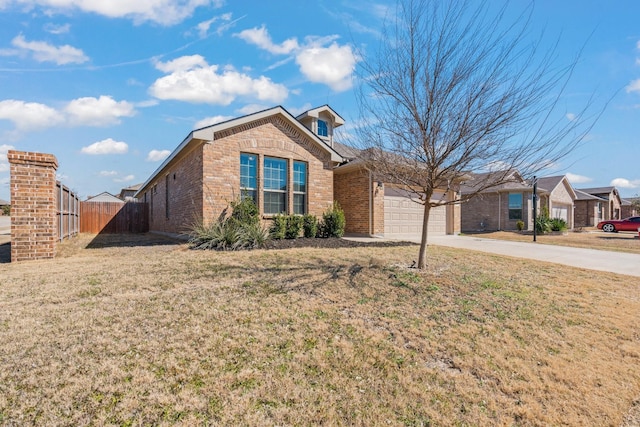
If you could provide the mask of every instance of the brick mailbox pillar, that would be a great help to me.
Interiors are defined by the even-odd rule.
[[[56,181],[56,172],[58,165],[56,157],[50,154],[9,150],[7,156],[10,166],[10,185],[12,209],[11,214],[11,262],[38,259],[53,258],[56,252],[57,238]]]

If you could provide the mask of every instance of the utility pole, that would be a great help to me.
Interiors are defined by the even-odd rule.
[[[532,215],[533,219],[533,241],[536,242],[537,240],[536,220],[537,206],[537,177],[533,175],[533,193],[532,197],[533,205],[533,211]]]

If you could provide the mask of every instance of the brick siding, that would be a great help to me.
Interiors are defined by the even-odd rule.
[[[371,225],[369,220],[370,200],[370,179],[369,172],[363,169],[358,169],[348,172],[336,172],[334,175],[334,197],[344,211],[346,223],[345,232],[351,234],[358,234],[369,235]]]
[[[10,166],[10,185],[12,209],[11,234],[11,261],[33,260],[38,259],[52,258],[56,255],[57,235],[56,188],[56,172],[58,165],[57,160],[54,155],[31,152],[23,152],[10,150],[7,155]]]

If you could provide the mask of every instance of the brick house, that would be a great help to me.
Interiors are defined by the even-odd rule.
[[[337,200],[345,212],[347,233],[395,237],[416,232],[415,225],[421,222],[421,206],[404,197],[404,208],[396,203],[401,195],[390,185],[376,181],[357,158],[357,151],[334,141],[334,130],[344,124],[344,119],[326,105],[305,112],[296,117],[280,106],[192,131],[140,187],[134,197],[149,204],[149,225],[151,232],[184,233],[190,225],[199,220],[211,220],[220,216],[232,201],[240,197],[250,197],[255,200],[263,220],[268,221],[275,213],[320,215]],[[459,207],[443,205],[432,218],[439,234],[459,232]],[[400,211],[408,226],[397,228],[390,225],[399,216],[389,211]],[[455,198],[456,194],[452,192],[445,197]]]
[[[597,225],[597,223],[603,220],[604,208],[607,204],[607,200],[597,196],[592,195],[576,188],[576,198],[574,202],[574,227],[592,227]]]
[[[505,177],[507,182],[494,186],[482,191],[461,205],[461,228],[463,232],[483,231],[516,230],[518,221],[523,221],[525,230],[533,230],[533,185],[517,172],[513,172]],[[551,218],[560,218],[565,220],[569,229],[573,228],[573,202],[576,197],[576,193],[565,176],[538,178],[537,193],[539,197],[537,211],[539,215],[545,207]],[[465,195],[473,192],[473,184],[476,180],[480,181],[491,179],[489,174],[476,174],[471,181],[462,187],[461,192]]]
[[[640,212],[637,207],[633,200],[623,199],[621,199],[621,218],[626,218],[634,216],[639,216]]]
[[[602,200],[602,214],[599,220],[622,219],[621,209],[622,201],[618,191],[615,187],[611,186],[609,187],[585,188],[578,190],[584,193],[597,197]],[[576,209],[583,209],[582,205],[585,203],[580,199],[576,204]],[[595,223],[589,225],[596,225],[598,221],[594,219]],[[587,207],[588,211],[591,208]]]
[[[540,208],[546,207],[548,213],[550,218],[559,218],[564,220],[570,230],[574,228],[574,202],[577,197],[576,193],[566,176],[561,176],[543,177],[538,179],[537,191],[540,198]]]

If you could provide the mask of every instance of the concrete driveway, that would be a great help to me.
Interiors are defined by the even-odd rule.
[[[505,241],[467,236],[434,236],[429,239],[429,244],[473,250],[520,258],[531,259],[576,267],[586,269],[610,272],[640,277],[640,255],[636,254],[570,247],[543,244],[531,242],[521,242]],[[637,243],[640,247],[640,238]]]
[[[530,259],[588,269],[640,277],[640,255],[636,254],[570,247],[551,245],[529,242],[519,242],[490,239],[468,236],[446,235],[448,236],[430,236],[428,241],[429,245],[444,246],[484,252],[525,259]],[[420,238],[416,236],[406,236],[401,240],[420,243]],[[352,238],[356,240],[375,240],[370,238]],[[640,247],[640,238],[638,242]]]

